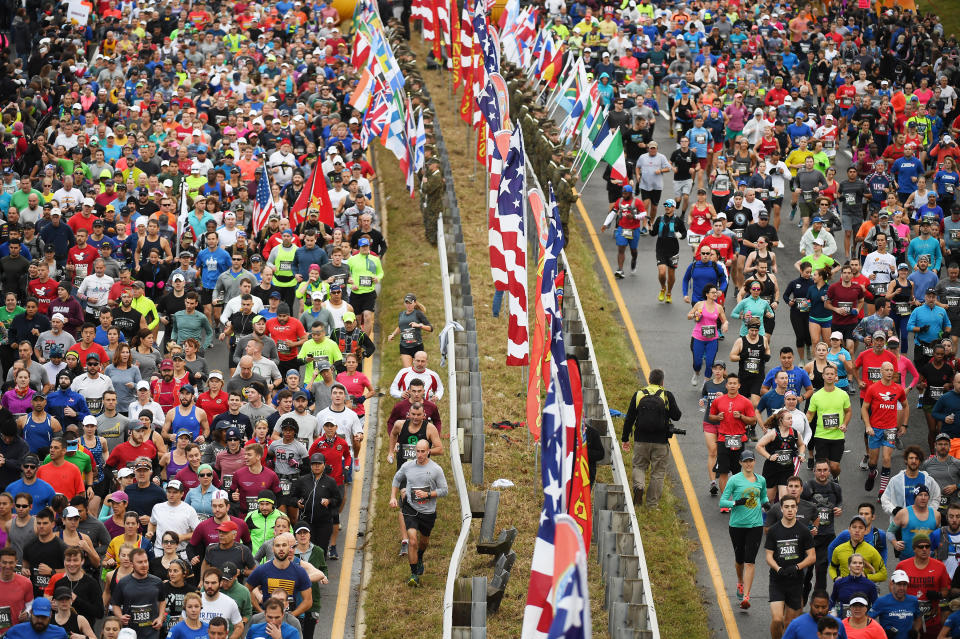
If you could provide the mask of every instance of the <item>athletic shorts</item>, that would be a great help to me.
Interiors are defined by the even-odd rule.
[[[719,424],[714,423],[707,421],[703,421],[702,426],[703,424],[703,429],[704,433],[708,433],[716,435],[718,434],[718,430]]]
[[[779,196],[780,197],[771,198],[766,200],[768,211],[772,211],[772,206],[778,206],[782,207],[783,197]]]
[[[841,226],[843,231],[853,231],[860,227],[863,221],[860,215],[849,215],[845,213],[841,216]]]
[[[213,304],[213,289],[201,288],[200,293],[200,301],[202,306],[209,305]]]
[[[717,462],[716,471],[719,475],[730,474],[734,474],[740,472],[740,459],[743,449],[743,444],[740,449],[733,450],[729,449],[725,444],[723,435],[718,435]]]
[[[678,267],[679,257],[679,253],[670,254],[666,251],[656,250],[656,257],[657,265],[664,265],[672,269],[676,269]]]
[[[764,378],[762,375],[748,376],[745,375],[740,378],[741,386],[740,394],[748,397],[751,395],[761,395],[761,390]]]
[[[895,448],[895,441],[888,440],[888,435],[891,431],[895,434],[897,429],[884,429],[874,427],[874,434],[869,436],[867,446],[870,451],[884,447]]]
[[[763,465],[762,474],[766,481],[769,489],[777,486],[785,486],[787,481],[794,473],[794,464],[785,465],[771,460],[766,460]]]
[[[727,126],[725,134],[725,139],[728,141],[733,141],[742,134],[742,130],[735,131],[728,127]]]
[[[366,311],[375,312],[376,294],[375,290],[367,293],[352,293],[350,297],[350,303],[353,307],[353,312],[359,316],[362,312]]]
[[[693,184],[693,179],[688,179],[686,180],[679,180],[674,182],[674,188],[675,194],[678,199],[685,195],[689,196],[692,192]]]
[[[424,350],[424,346],[422,342],[414,345],[409,346],[399,345],[399,353],[402,355],[408,355],[412,357],[416,355],[417,352]]]
[[[845,439],[826,439],[815,436],[812,441],[816,450],[818,458],[825,458],[832,462],[839,463],[843,455],[845,443]]]
[[[858,324],[840,325],[835,324],[837,323],[832,323],[831,326],[832,330],[839,332],[843,334],[844,340],[853,340],[853,332]]]
[[[832,317],[823,319],[819,318],[815,318],[811,316],[809,318],[809,322],[817,325],[824,328],[831,328],[832,321]]]
[[[898,200],[901,204],[905,205],[908,198],[909,198],[910,194],[911,193],[904,193],[898,192],[897,195]]]
[[[748,563],[751,564],[756,564],[756,557],[758,553],[763,535],[763,526],[749,527],[746,528],[730,526],[729,533],[735,556],[735,563],[740,564]]]
[[[404,520],[404,524],[407,529],[416,529],[422,536],[429,537],[435,524],[436,518],[436,513],[427,514],[418,512],[405,500],[403,501],[402,512]]]
[[[708,161],[706,157],[702,157],[704,158],[698,158],[697,165],[698,166],[700,170],[707,170],[708,165]]]
[[[856,110],[853,106],[849,108],[838,108],[839,116],[849,120],[856,112]]]
[[[659,205],[662,193],[662,190],[650,190],[640,189],[641,195],[641,199],[645,201],[649,199],[651,203],[652,208],[655,209]]]
[[[783,602],[786,607],[798,611],[802,609],[803,589],[803,581],[800,577],[790,580],[784,580],[772,575],[769,580],[769,600],[771,603],[778,602]]]
[[[632,238],[627,238],[623,236],[623,228],[618,226],[615,230],[615,241],[617,246],[628,246],[633,250],[637,250],[639,242],[639,236],[640,227],[632,229]]]

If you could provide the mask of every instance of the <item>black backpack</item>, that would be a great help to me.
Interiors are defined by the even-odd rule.
[[[655,393],[651,393],[647,388],[638,391],[636,395],[637,419],[635,429],[635,437],[641,430],[648,431],[659,431],[664,429],[667,423],[667,399],[663,389],[658,389]]]

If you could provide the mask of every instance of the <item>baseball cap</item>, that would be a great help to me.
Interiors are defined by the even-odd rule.
[[[135,475],[133,469],[126,467],[119,469],[117,474],[118,478],[123,478]],[[124,491],[116,491],[118,492],[113,494],[118,494]],[[127,493],[123,493],[124,495]]]
[[[342,319],[345,322],[352,322],[356,321],[356,317],[355,313],[351,311],[348,311],[343,314]]]
[[[225,562],[221,568],[221,579],[228,580],[228,581],[234,579],[239,574],[239,570],[235,563],[231,562]],[[222,526],[228,524],[232,525],[234,530],[238,528],[235,522],[229,521],[221,525]],[[218,527],[218,531],[222,528]]]
[[[875,339],[881,339],[885,340],[886,338],[886,334],[883,330],[879,330],[874,332],[872,336],[874,340]]]
[[[946,433],[942,432],[936,436],[935,441],[938,441],[942,439],[945,440],[950,441],[951,439],[950,435]]]
[[[218,531],[227,532],[233,532],[238,530],[237,524],[233,521],[228,519],[216,527]]]
[[[301,521],[296,524],[294,531],[296,533],[303,531],[311,532],[310,526],[306,521]]]
[[[171,489],[181,491],[183,490],[183,485],[181,481],[175,479],[168,482],[166,486],[166,491]]]
[[[141,380],[137,383],[136,388],[136,390],[149,390],[150,386],[149,382],[145,380]],[[151,418],[152,420],[152,415]]]
[[[368,238],[363,237],[358,240],[358,246],[370,246],[370,242],[369,238]]]
[[[108,495],[107,500],[112,501],[116,503],[122,502],[126,503],[129,502],[129,498],[126,492],[118,490]],[[128,471],[128,474],[123,476],[128,476],[133,473],[127,468],[123,468],[118,474],[118,476],[122,474],[123,471]]]
[[[63,515],[65,518],[78,517],[80,516],[79,510],[73,506],[68,506],[63,510]]]
[[[751,450],[744,450],[741,455],[741,461],[750,460],[755,460],[755,453]]]
[[[833,331],[830,336],[831,341],[833,339],[843,340],[843,333],[839,331]]]
[[[51,616],[52,612],[52,605],[50,600],[45,597],[41,597],[33,599],[31,610],[32,614],[36,616],[47,617]]]
[[[182,436],[187,436],[193,439],[193,432],[187,428],[180,428],[175,432],[175,437],[178,438]]]
[[[234,427],[231,427],[226,430],[225,435],[225,440],[229,440],[233,439],[240,440],[240,437],[238,429]]]
[[[323,300],[323,293],[320,291],[314,291],[311,295],[311,299],[314,300]]]
[[[859,522],[868,527],[866,520],[862,517],[858,515],[856,515],[851,518],[849,526],[850,525],[854,523],[860,521]]]
[[[84,425],[97,425],[97,418],[92,415],[88,415],[83,418],[82,423]]]
[[[866,598],[862,596],[854,596],[850,601],[848,605],[850,606],[857,605],[870,606]]]
[[[319,453],[313,453],[310,457],[310,464],[319,463],[327,463],[323,454],[318,452]]]
[[[223,373],[218,370],[214,370],[210,372],[208,376],[208,380],[211,379],[218,379],[222,381],[223,381]]]
[[[891,577],[891,581],[895,583],[909,583],[910,579],[906,571],[902,570],[895,570]]]
[[[160,365],[161,370],[162,369],[172,369],[173,367],[173,360],[168,358],[163,360]]]

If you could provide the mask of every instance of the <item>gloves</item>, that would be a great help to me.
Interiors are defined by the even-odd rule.
[[[298,459],[292,458],[288,458],[287,463],[290,468],[292,468],[296,469],[300,467],[300,462]]]
[[[735,506],[743,506],[747,503],[747,499],[745,498],[739,498],[741,499],[737,499],[734,503]]]
[[[928,601],[935,603],[941,601],[941,593],[936,590],[928,590],[925,592],[925,596]]]
[[[777,573],[779,577],[784,578],[790,578],[795,577],[800,573],[795,565],[787,565],[779,568]]]
[[[363,404],[365,400],[365,396],[361,395],[362,396],[351,396],[352,401],[353,400],[354,405],[359,405]]]

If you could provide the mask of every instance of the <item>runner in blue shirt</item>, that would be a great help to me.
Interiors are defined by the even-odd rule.
[[[923,164],[913,155],[914,151],[910,145],[904,147],[904,156],[895,161],[892,168],[892,172],[896,180],[898,188],[898,197],[902,205],[905,204],[909,194],[915,191],[917,178],[924,174]]]
[[[909,576],[904,570],[894,570],[890,580],[890,593],[878,598],[867,614],[878,621],[888,637],[896,637],[905,638],[909,636],[912,630],[916,634],[921,629],[923,617],[920,613],[918,597],[907,594],[909,583]],[[956,617],[953,628],[957,627],[956,623],[960,619],[956,612],[947,619],[948,625],[950,619]]]

